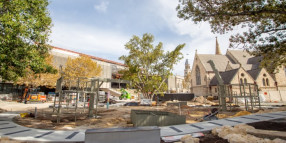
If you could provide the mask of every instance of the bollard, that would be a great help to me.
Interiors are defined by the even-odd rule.
[[[37,112],[37,107],[35,107],[35,112],[34,113],[35,117],[34,117],[36,120]]]

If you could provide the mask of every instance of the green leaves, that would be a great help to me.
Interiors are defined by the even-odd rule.
[[[250,1],[246,0],[192,0],[185,4],[184,3],[180,3],[177,8],[178,13],[178,17],[184,19],[190,19],[196,23],[198,22],[207,21],[209,22],[213,32],[223,34],[233,30],[234,26],[241,26],[241,28],[249,28],[248,32],[241,34],[233,35],[230,39],[230,47],[235,47],[243,48],[249,50],[253,54],[257,56],[263,56],[262,65],[267,68],[270,72],[274,71],[275,67],[280,65],[285,64],[286,50],[285,46],[286,40],[286,1],[276,0],[254,0]],[[275,57],[279,59],[270,60]]]
[[[122,71],[121,72],[126,80],[130,80],[139,92],[143,93],[146,98],[152,99],[154,94],[160,92],[164,92],[167,88],[165,81],[171,74],[174,65],[182,59],[182,55],[181,51],[186,44],[178,45],[173,51],[165,53],[163,49],[163,45],[160,41],[155,47],[153,44],[154,40],[154,36],[150,34],[144,34],[141,40],[138,36],[134,36],[127,44],[126,42],[125,48],[129,51],[129,55],[122,55],[119,59],[124,61],[128,68]]]
[[[19,77],[23,77],[30,68],[34,73],[49,72],[55,72],[55,70],[49,65],[45,63],[45,58],[47,57],[49,48],[46,44],[48,40],[48,36],[50,32],[51,24],[51,19],[47,10],[48,2],[47,0],[36,0],[38,1],[30,0],[5,0],[0,2],[0,56],[0,75],[3,80],[16,81]]]

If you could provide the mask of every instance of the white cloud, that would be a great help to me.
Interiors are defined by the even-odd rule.
[[[215,52],[215,38],[217,35],[221,50],[223,54],[225,53],[229,45],[229,38],[232,33],[221,35],[212,33],[211,30],[209,23],[205,22],[194,24],[191,20],[187,20],[179,19],[177,16],[176,6],[178,5],[178,1],[176,0],[160,0],[156,2],[157,9],[156,7],[157,13],[157,14],[164,20],[167,25],[173,32],[178,34],[179,35],[187,36],[189,40],[184,42],[187,44],[183,51],[184,53],[184,59],[177,64],[174,69],[174,74],[178,73],[179,75],[183,75],[184,65],[185,60],[188,59],[191,64],[192,64],[194,58],[195,52],[195,50],[197,50],[199,54],[214,54]]]
[[[105,29],[101,29],[94,27],[89,27],[86,25],[55,22],[54,26],[52,29],[53,33],[51,34],[50,39],[52,40],[51,45],[80,52],[91,55],[112,60],[118,61],[118,57],[124,54],[127,54],[127,52],[124,48],[125,43],[127,43],[131,37],[129,35],[125,35],[119,32],[110,31]]]
[[[96,5],[94,5],[95,10],[99,11],[100,12],[106,12],[107,8],[108,8],[109,2],[107,1],[102,1],[100,4]]]

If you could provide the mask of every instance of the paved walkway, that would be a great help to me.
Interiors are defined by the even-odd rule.
[[[29,128],[21,126],[12,122],[12,118],[18,115],[17,113],[8,112],[0,114],[0,136],[7,136],[12,139],[24,141],[59,142],[83,142],[85,137],[85,130],[73,131],[62,131],[46,130]],[[286,118],[286,111],[278,112],[259,114],[250,115],[231,118],[217,120],[205,122],[201,122],[192,124],[187,124],[170,126],[160,127],[161,131],[161,137],[180,135],[189,134],[197,132],[202,132],[209,131],[216,127],[227,125],[233,126],[239,124],[251,123],[256,122],[271,120],[275,119]]]
[[[30,128],[24,127],[12,122],[12,118],[20,114],[13,112],[7,112],[5,113],[1,113],[0,116],[0,136],[6,136],[12,139],[23,141],[30,141],[51,142],[83,142],[84,140],[85,134],[85,130],[73,131],[63,131],[47,130]]]
[[[202,132],[211,131],[213,128],[222,126],[227,125],[234,126],[238,124],[244,124],[258,122],[272,120],[277,119],[286,118],[286,111],[282,111],[284,112],[277,112],[269,113],[257,114],[242,116],[231,118],[222,119],[210,121],[202,122],[191,124],[186,124],[170,126],[160,127],[161,129],[161,137],[169,136],[173,136],[180,135],[189,134],[198,132]]]

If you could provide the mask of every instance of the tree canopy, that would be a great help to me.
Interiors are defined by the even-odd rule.
[[[50,32],[51,24],[51,18],[49,17],[49,13],[47,9],[48,4],[48,0],[1,0],[0,3],[0,70],[0,76],[2,80],[15,81],[20,77],[24,77],[27,72],[32,71],[36,74],[46,72],[55,72],[55,70],[49,65],[45,63],[45,59],[48,55],[48,51],[49,49],[46,43],[48,40],[48,36]]]
[[[59,72],[55,73],[36,73],[29,69],[27,69],[27,72],[25,76],[18,79],[16,83],[19,84],[25,84],[25,85],[33,87],[44,86],[51,88],[57,87],[56,86],[56,84],[57,80],[60,76]],[[53,57],[54,56],[50,55],[45,59],[46,63],[47,64],[51,66],[55,69],[57,69],[57,67],[54,67],[52,61]]]
[[[131,81],[133,86],[137,89],[137,91],[142,93],[145,98],[152,99],[155,94],[161,92],[166,91],[167,87],[165,82],[168,77],[172,74],[171,72],[173,69],[174,64],[178,63],[183,57],[181,51],[186,44],[181,44],[176,47],[173,51],[164,52],[163,47],[163,43],[159,42],[159,44],[155,46],[153,44],[154,40],[154,36],[150,34],[144,34],[141,40],[138,36],[133,36],[131,40],[125,44],[125,49],[129,50],[129,55],[122,55],[119,59],[124,61],[128,68],[120,72],[123,74],[123,78]]]
[[[100,65],[99,65],[90,58],[86,56],[81,56],[79,57],[74,59],[70,58],[67,59],[66,65],[63,71],[64,71],[64,78],[72,80],[75,80],[80,77],[86,77],[88,78],[98,76],[101,74],[101,70],[102,70]]]
[[[262,56],[263,58],[261,65],[267,68],[271,72],[273,72],[277,66],[281,65],[286,63],[286,0],[251,0],[253,1],[246,0],[182,0],[177,7],[178,17],[186,20],[190,19],[196,23],[204,21],[209,22],[213,32],[223,34],[233,30],[235,27],[248,28],[245,32],[230,36],[230,47],[243,48],[247,50],[255,56]]]

